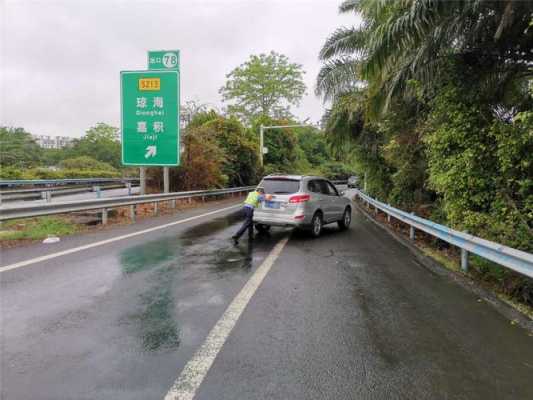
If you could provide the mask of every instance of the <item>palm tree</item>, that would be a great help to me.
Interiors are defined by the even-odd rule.
[[[360,81],[367,82],[371,111],[386,111],[393,97],[413,94],[408,83],[412,80],[419,81],[424,89],[430,88],[451,61],[474,67],[480,82],[494,93],[500,95],[508,90],[509,86],[530,79],[533,75],[533,13],[533,2],[514,0],[497,1],[481,0],[345,0],[340,7],[340,13],[355,13],[361,16],[363,22],[357,27],[337,29],[327,40],[319,55],[325,63],[317,78],[316,93],[327,99],[332,99],[344,93]]]

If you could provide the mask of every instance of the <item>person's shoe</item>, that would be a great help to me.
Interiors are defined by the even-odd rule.
[[[237,236],[232,236],[231,238],[234,244],[234,245],[238,245],[239,241]]]

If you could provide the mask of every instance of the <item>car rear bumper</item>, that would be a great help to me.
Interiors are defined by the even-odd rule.
[[[269,213],[263,213],[259,211],[255,211],[253,219],[254,223],[264,224],[270,226],[293,227],[301,227],[309,225],[310,221],[307,221],[307,218],[299,219],[295,219],[293,214],[287,215],[277,215]]]

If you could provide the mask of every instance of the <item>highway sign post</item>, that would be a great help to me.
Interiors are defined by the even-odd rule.
[[[148,51],[148,70],[175,70],[179,73],[180,57],[179,50],[158,50],[154,51]],[[170,185],[169,178],[169,167],[165,166],[164,165],[163,170],[164,192],[168,194]],[[178,88],[179,86],[179,75],[178,76]],[[178,115],[180,115],[179,108],[178,109]],[[179,148],[179,142],[178,144],[178,150]],[[179,96],[179,90],[178,93]]]
[[[164,71],[121,71],[121,101],[122,163],[126,165],[149,166],[179,166],[179,81],[178,72],[174,70]]]

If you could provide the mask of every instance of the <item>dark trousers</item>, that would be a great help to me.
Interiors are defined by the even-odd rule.
[[[250,207],[243,207],[245,214],[245,220],[243,224],[237,233],[236,233],[234,237],[238,239],[239,238],[244,234],[246,230],[248,230],[249,236],[253,238],[253,221],[254,209]]]

